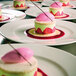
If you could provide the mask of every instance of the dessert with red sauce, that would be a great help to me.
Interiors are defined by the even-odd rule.
[[[11,18],[6,15],[2,14],[1,5],[0,8],[0,22],[2,22],[10,20],[10,19]]]
[[[14,0],[13,3],[14,8],[19,9],[25,9],[26,5],[25,4],[25,0]]]
[[[38,64],[36,59],[33,55],[33,51],[32,50],[28,48],[22,47],[23,48],[18,48],[14,50],[12,50],[4,55],[1,59],[0,62],[0,76],[47,76],[43,71],[38,68]]]
[[[56,23],[55,23],[54,19],[56,18],[49,12],[44,12],[46,13],[42,13],[37,16],[35,20],[35,27],[30,29],[28,29],[26,30],[27,36],[32,37],[30,38],[43,39],[53,39],[61,37],[64,35],[64,32],[55,28]],[[45,14],[46,14],[46,15],[45,16]]]
[[[70,16],[69,15],[64,13],[63,10],[62,3],[57,1],[55,2],[54,3],[50,5],[49,10],[50,13],[54,15],[56,19],[66,18]]]
[[[52,33],[55,32],[55,21],[54,21],[54,16],[51,14],[47,12],[46,15],[44,13],[42,13],[36,17],[36,20],[35,20],[35,32],[40,34],[49,34],[49,33]],[[47,17],[47,16],[49,16]],[[50,17],[48,18],[48,17]],[[47,15],[47,16],[46,15]],[[50,18],[50,19],[49,19]]]
[[[69,6],[70,4],[70,0],[60,0],[60,1],[62,4],[62,6]]]
[[[51,13],[55,16],[63,16],[64,15],[63,12],[62,3],[57,1],[55,2],[52,4],[51,4],[49,9],[50,13]]]

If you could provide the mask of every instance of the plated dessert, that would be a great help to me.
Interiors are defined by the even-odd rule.
[[[25,0],[14,0],[13,3],[13,7],[17,9],[25,9],[26,7]]]
[[[0,5],[0,22],[6,21],[10,20],[10,17],[7,16],[2,14],[2,10]]]
[[[56,23],[55,23],[54,19],[56,18],[51,13],[47,12],[45,14],[44,13],[42,13],[37,16],[35,21],[35,28],[28,29],[26,32],[29,37],[36,38],[36,39],[55,39],[55,38],[60,38],[61,37],[64,36],[65,33],[64,32],[58,29],[55,28]],[[47,14],[45,15],[45,14]],[[47,15],[47,16],[46,16]]]
[[[62,4],[63,7],[73,7],[75,6],[70,4],[70,0],[59,0]]]
[[[62,6],[69,6],[70,4],[70,0],[60,0],[61,3],[62,1]]]
[[[54,3],[50,5],[49,9],[50,13],[52,13],[55,17],[56,18],[66,18],[70,16],[66,14],[64,14],[62,4],[63,3],[57,1],[55,2]]]
[[[7,53],[3,56],[2,57],[0,61],[0,76],[47,76],[42,70],[38,68],[38,63],[36,59],[33,55],[33,51],[32,50],[28,48],[22,47],[23,48],[18,48],[14,50],[11,50],[11,51]]]
[[[62,3],[60,2],[53,2],[55,3],[51,4],[49,9],[50,13],[51,13],[55,16],[62,16],[63,14],[63,10]]]
[[[41,34],[47,34],[55,32],[55,25],[54,16],[51,14],[47,12],[46,14],[49,15],[47,16],[51,18],[49,19],[50,18],[45,18],[47,17],[43,14],[45,13],[42,13],[36,17],[35,24],[35,32]],[[50,21],[50,19],[51,19],[51,20]]]

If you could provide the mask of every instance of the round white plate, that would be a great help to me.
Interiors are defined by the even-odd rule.
[[[35,44],[31,45],[33,44],[14,44],[13,46],[16,48],[24,47],[31,48],[34,52],[34,56],[37,58],[38,62],[38,67],[44,71],[48,76],[75,76],[76,74],[76,57],[66,52],[65,51],[50,47],[39,45]],[[13,49],[8,45],[0,45],[0,57],[3,56],[3,55]]]
[[[49,6],[53,3],[55,2],[50,0],[44,0],[42,3],[42,5]],[[75,6],[73,7],[71,8],[75,8],[76,6],[76,1],[70,1],[70,4]],[[54,1],[59,1],[60,0],[56,0]]]
[[[11,19],[4,21],[0,22],[0,23],[4,23],[9,22],[16,19],[22,19],[27,15],[25,13],[20,11],[8,9],[2,9],[2,15],[6,17],[9,17]]]
[[[34,26],[34,19],[27,19],[25,20],[19,20],[11,22],[2,26],[0,30],[4,36],[5,36],[9,39],[13,40],[17,42],[30,43],[37,43],[45,45],[52,45],[50,46],[61,45],[68,44],[76,42],[76,24],[74,23],[69,22],[65,21],[56,20],[56,24],[57,26],[55,27],[65,32],[65,35],[63,37],[55,39],[50,39],[44,40],[31,38],[27,36],[28,35],[23,32],[30,28],[33,28]]]
[[[38,8],[37,7],[33,7],[29,9],[24,12],[28,15],[30,15],[36,17],[41,13],[43,12]],[[62,19],[76,19],[76,10],[70,9],[64,9],[64,13],[70,15],[69,17],[65,18]],[[41,9],[45,12],[49,12],[49,7],[42,7]]]
[[[20,18],[21,19],[25,17],[26,15],[24,12],[15,10],[9,9],[2,9],[2,13],[6,14],[10,14],[15,16],[15,18]]]

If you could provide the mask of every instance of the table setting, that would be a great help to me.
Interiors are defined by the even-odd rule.
[[[25,0],[12,0],[10,1],[0,1],[0,50],[0,75],[3,76],[15,76],[13,75],[22,76],[76,76],[76,71],[75,73],[76,67],[76,1],[74,0]]]

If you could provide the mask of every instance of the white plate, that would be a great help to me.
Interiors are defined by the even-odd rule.
[[[24,12],[15,10],[9,9],[2,9],[2,13],[6,14],[10,14],[15,16],[17,18],[24,18],[26,15]]]
[[[44,0],[42,3],[42,5],[49,6],[53,3],[55,2],[50,0]],[[76,7],[76,5],[76,1],[70,1],[70,4],[75,6],[75,7],[71,7],[74,8]],[[59,1],[60,0],[56,0],[54,1]]]
[[[11,19],[4,21],[0,22],[0,23],[4,23],[9,22],[16,19],[21,19],[25,18],[26,14],[23,12],[15,10],[7,9],[2,9],[2,15],[5,17],[9,17]]]
[[[34,19],[28,19],[24,20],[19,20],[11,22],[2,26],[0,30],[2,33],[4,35],[9,39],[13,40],[17,42],[30,43],[37,43],[45,45],[52,45],[50,46],[61,45],[68,44],[76,42],[76,24],[74,23],[64,21],[56,20],[57,21],[56,25],[58,26],[55,26],[59,29],[60,29],[65,32],[65,35],[63,37],[56,39],[51,39],[43,40],[31,38],[26,35],[28,34],[24,34],[24,31],[26,31],[26,29],[33,28],[34,26]]]
[[[36,17],[41,13],[43,12],[38,8],[37,7],[33,7],[29,9],[24,12],[28,15],[30,15]],[[70,17],[64,18],[62,19],[76,19],[76,10],[70,9],[64,9],[64,13],[65,13],[69,15],[70,15]],[[45,12],[49,12],[49,7],[42,7],[41,9]]]
[[[63,51],[64,50],[60,50],[55,48],[39,45],[35,44],[31,45],[33,44],[14,44],[13,46],[16,48],[25,47],[32,48],[30,49],[34,50],[34,55],[37,59],[38,60],[38,64],[39,68],[43,70],[48,76],[76,76],[76,57],[68,53]],[[3,56],[3,55],[13,49],[8,45],[0,45],[0,57]]]

